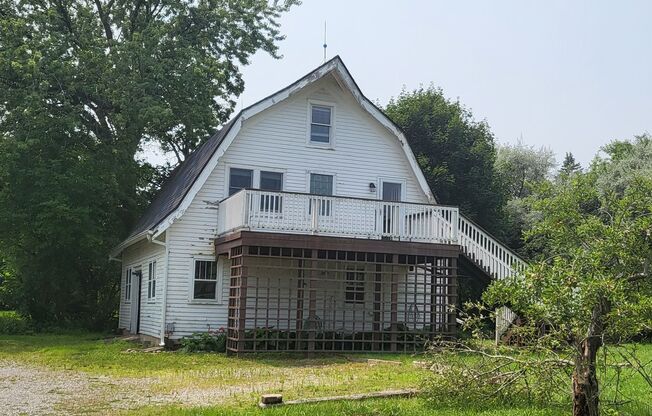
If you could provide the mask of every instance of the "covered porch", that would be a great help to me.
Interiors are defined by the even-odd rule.
[[[457,264],[460,249],[457,245],[282,233],[260,232],[241,230],[224,235],[215,240],[217,256],[228,256],[230,267],[230,282],[228,310],[228,350],[235,353],[269,351],[292,352],[361,351],[388,352],[413,352],[422,349],[426,341],[438,336],[454,336],[456,332]]]

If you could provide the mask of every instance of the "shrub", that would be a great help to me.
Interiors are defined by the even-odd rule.
[[[21,315],[15,311],[0,311],[0,334],[24,334],[28,333],[32,331],[32,326],[30,320]]]
[[[195,333],[190,336],[182,338],[180,341],[183,351],[190,352],[226,352],[226,333],[222,327],[217,331],[212,331],[197,333]]]

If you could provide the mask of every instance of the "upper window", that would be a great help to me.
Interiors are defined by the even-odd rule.
[[[333,175],[315,174],[314,173],[310,175],[310,194],[318,195],[331,196],[333,195]]]
[[[311,116],[310,139],[311,142],[328,144],[331,140],[332,114],[332,107],[313,105],[311,107]]]
[[[217,300],[217,261],[199,260],[195,260],[194,265],[194,280],[193,299],[206,300]]]
[[[283,185],[283,174],[279,172],[260,171],[260,189],[270,191],[282,191]]]
[[[147,298],[151,300],[156,298],[156,261],[154,261],[149,263],[148,270],[148,287]]]
[[[237,192],[241,189],[246,188],[252,188],[253,180],[253,171],[248,169],[235,168],[231,168],[229,178],[229,195],[232,195]]]

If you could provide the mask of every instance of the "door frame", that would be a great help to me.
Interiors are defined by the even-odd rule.
[[[142,291],[142,265],[131,266],[132,271],[131,294],[130,326],[130,332],[134,334],[138,334],[140,329],[141,301]],[[137,286],[135,287],[136,282]]]
[[[399,203],[405,201],[406,195],[407,180],[405,178],[391,177],[378,177],[378,200],[390,203],[392,202]],[[387,229],[392,227],[391,222],[397,219],[399,228],[397,231],[400,237],[403,231],[403,227],[401,219],[403,218],[403,209],[402,205],[399,205],[399,209],[395,211],[394,207],[383,206],[379,213],[381,230],[384,234]],[[386,201],[383,199],[384,187],[384,183],[400,184],[401,188],[400,201]]]

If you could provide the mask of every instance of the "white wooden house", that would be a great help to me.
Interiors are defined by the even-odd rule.
[[[363,95],[340,58],[336,56],[293,84],[243,110],[176,169],[130,235],[110,255],[122,262],[119,328],[160,339],[161,343],[198,332],[227,329],[229,351],[288,350],[292,351],[361,350],[382,351],[413,350],[431,336],[455,333],[458,267],[467,261],[492,278],[507,277],[520,262],[516,255],[462,215],[456,207],[438,205],[401,130]]]

